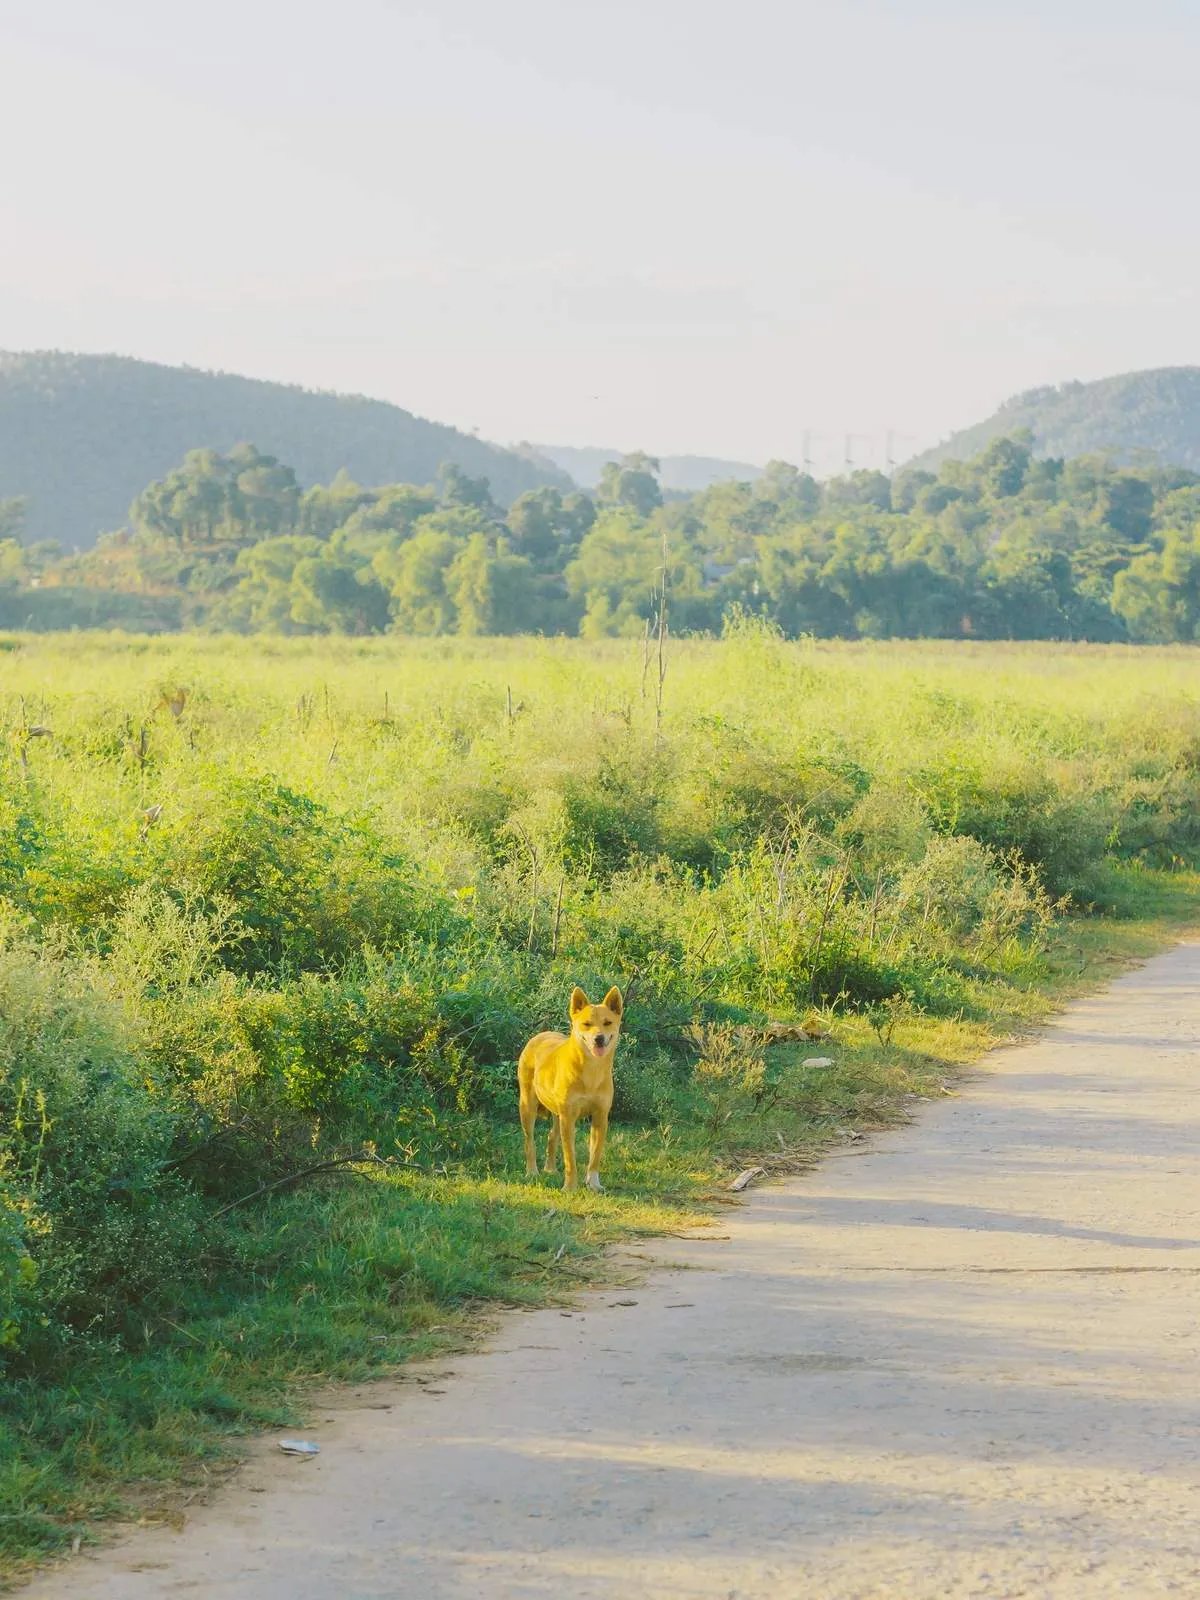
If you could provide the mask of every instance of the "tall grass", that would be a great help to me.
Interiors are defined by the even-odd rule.
[[[1066,919],[1164,905],[1161,872],[1190,866],[1198,844],[1200,701],[1190,652],[1058,647],[810,646],[743,624],[724,641],[671,644],[662,689],[637,650],[610,642],[9,638],[0,661],[0,1351],[7,1368],[8,1443],[0,1453],[0,1543],[18,1555],[63,1542],[131,1476],[159,1476],[211,1451],[216,1430],[273,1415],[298,1375],[355,1371],[405,1352],[452,1306],[563,1289],[570,1258],[695,1196],[721,1167],[769,1144],[803,1154],[848,1120],[893,1117],[906,1094],[936,1092],[946,1067],[1037,1007],[1065,973]],[[572,984],[630,990],[607,1199],[571,1201],[518,1185],[512,1062],[528,1033],[559,1020]],[[817,1014],[835,1030],[832,1072],[756,1042],[762,1025]]]

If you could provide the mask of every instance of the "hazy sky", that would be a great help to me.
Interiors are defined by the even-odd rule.
[[[111,351],[373,394],[492,437],[799,459],[806,428],[824,460],[854,431],[856,458],[879,459],[888,427],[898,454],[982,415],[1015,389],[1200,358],[1200,216],[1195,177],[1200,138],[1200,4],[1195,0],[638,0],[270,0],[0,0],[0,347]]]

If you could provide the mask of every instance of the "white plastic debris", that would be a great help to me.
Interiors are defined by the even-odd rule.
[[[825,1057],[806,1058],[802,1064],[805,1067],[825,1068],[833,1065],[833,1058]]]
[[[284,1453],[304,1457],[314,1456],[319,1453],[320,1446],[312,1441],[292,1439],[282,1439],[278,1442],[280,1448]]]

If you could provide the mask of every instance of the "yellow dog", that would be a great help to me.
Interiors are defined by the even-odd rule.
[[[549,1030],[536,1035],[525,1045],[518,1062],[519,1099],[528,1175],[538,1174],[534,1137],[537,1115],[544,1113],[552,1119],[545,1159],[545,1171],[554,1172],[558,1143],[562,1142],[564,1163],[564,1188],[570,1191],[578,1187],[574,1129],[581,1116],[591,1119],[586,1185],[594,1190],[601,1190],[599,1171],[606,1139],[608,1119],[614,1095],[613,1062],[621,1024],[623,1005],[621,992],[614,986],[599,1005],[592,1005],[581,988],[574,987],[569,1001],[570,1036]]]

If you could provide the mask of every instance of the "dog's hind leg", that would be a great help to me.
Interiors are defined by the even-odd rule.
[[[599,1171],[606,1142],[608,1118],[608,1110],[597,1110],[592,1114],[589,1139],[589,1157],[585,1183],[589,1188],[598,1191],[602,1188]]]
[[[535,1176],[538,1172],[534,1136],[539,1104],[533,1088],[532,1069],[527,1074],[523,1067],[519,1065],[519,1111],[524,1140],[527,1176]]]
[[[547,1173],[555,1172],[557,1165],[557,1155],[560,1138],[560,1130],[558,1117],[550,1111],[550,1127],[547,1139],[544,1169]]]

